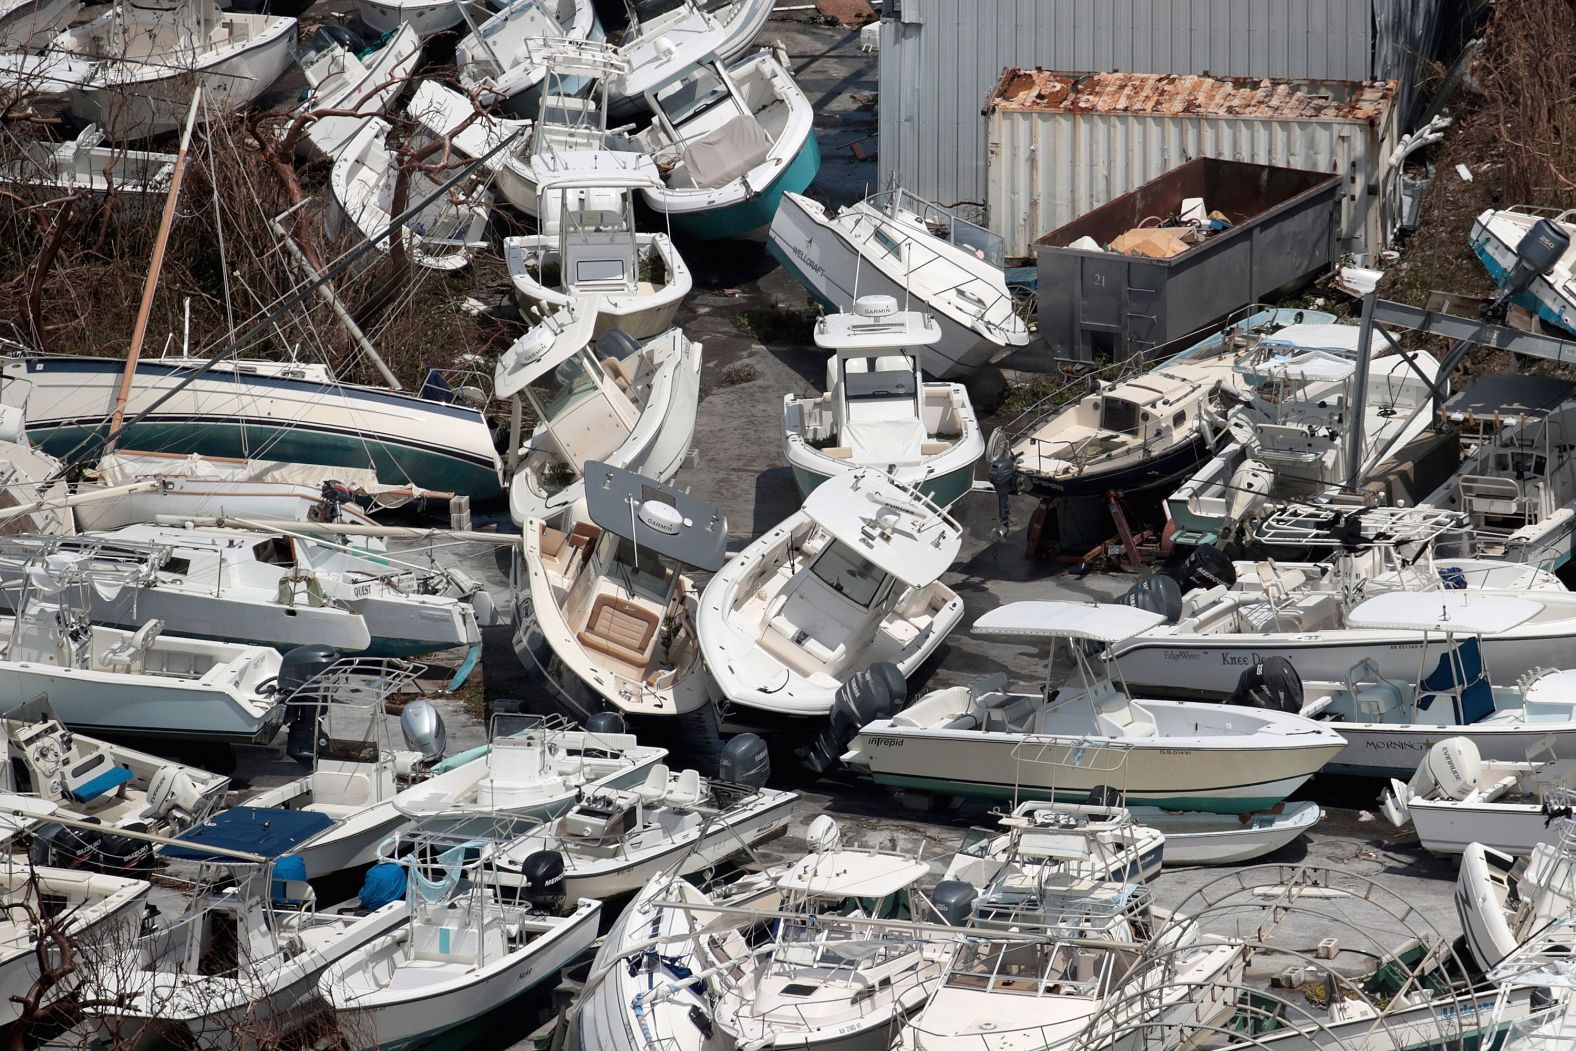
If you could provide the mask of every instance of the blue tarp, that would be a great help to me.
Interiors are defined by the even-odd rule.
[[[404,865],[392,862],[382,862],[372,866],[367,872],[358,897],[364,907],[375,910],[385,905],[403,899],[406,891],[406,875]]]
[[[272,858],[288,853],[296,846],[334,823],[329,816],[309,811],[239,806],[223,811],[177,837],[181,841],[192,843],[191,847],[168,846],[160,848],[160,854],[169,858],[222,862],[235,860],[201,849],[205,846],[245,852]]]

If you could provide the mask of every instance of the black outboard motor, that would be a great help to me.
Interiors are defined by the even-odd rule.
[[[291,704],[292,698],[306,685],[325,672],[339,659],[337,652],[327,644],[310,644],[294,647],[283,655],[277,679],[279,700],[287,704],[286,717],[288,725],[285,749],[287,755],[308,768],[312,765],[319,719],[320,698],[314,703]]]
[[[1123,805],[1122,792],[1108,785],[1096,785],[1089,793],[1085,800],[1086,805],[1108,807],[1119,807]]]
[[[36,865],[140,878],[154,870],[153,847],[149,842],[118,834],[113,829],[95,830],[75,828],[53,823],[46,823],[38,828],[29,849],[30,859]],[[148,831],[146,824],[137,823],[126,826],[129,831]]]
[[[762,738],[752,733],[742,733],[731,738],[724,746],[718,759],[718,779],[756,789],[763,788],[769,779],[771,770],[769,747]]]
[[[1016,470],[1016,464],[1009,452],[990,461],[988,469],[988,478],[997,495],[999,528],[1003,536],[1010,530],[1010,502]]]
[[[520,899],[527,903],[533,912],[544,915],[562,915],[565,903],[565,892],[564,883],[565,865],[563,857],[558,851],[542,850],[529,854],[521,864],[521,886],[519,894]]]
[[[1516,260],[1505,276],[1501,294],[1482,310],[1485,318],[1503,318],[1510,301],[1530,288],[1535,279],[1550,272],[1572,245],[1570,235],[1560,226],[1547,217],[1536,222],[1516,246]]]
[[[616,711],[608,710],[593,713],[585,722],[584,726],[586,733],[597,734],[618,735],[627,733],[627,725],[622,714]]]
[[[1175,624],[1180,618],[1182,606],[1182,590],[1176,579],[1168,575],[1157,573],[1136,583],[1117,599],[1118,603],[1158,613],[1165,618],[1167,623]]]
[[[112,875],[142,878],[154,870],[155,864],[153,843],[107,831],[97,836],[94,870]],[[149,832],[148,827],[140,822],[125,827],[127,831]]]
[[[1226,700],[1226,704],[1294,713],[1300,711],[1304,697],[1303,685],[1299,675],[1290,661],[1281,656],[1271,656],[1244,670],[1239,677],[1235,690]]]
[[[1178,574],[1181,589],[1184,594],[1190,591],[1218,586],[1232,587],[1237,581],[1237,575],[1232,560],[1216,547],[1195,547],[1183,561]]]
[[[974,886],[966,882],[958,880],[944,880],[937,884],[931,896],[933,907],[942,921],[950,926],[959,927],[967,926],[972,918],[978,893]]]
[[[897,666],[889,662],[878,662],[849,677],[837,691],[829,715],[827,726],[809,748],[804,760],[807,767],[816,774],[824,774],[837,765],[844,747],[863,726],[896,713],[907,700],[907,683]]]

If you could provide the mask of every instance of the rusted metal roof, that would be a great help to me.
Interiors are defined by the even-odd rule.
[[[1075,113],[1229,116],[1270,119],[1379,121],[1394,98],[1396,81],[1305,81],[1170,74],[1104,73],[1074,73],[1007,68],[986,102],[985,114],[998,110],[1034,110]]]

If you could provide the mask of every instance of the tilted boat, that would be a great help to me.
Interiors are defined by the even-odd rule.
[[[918,349],[924,373],[936,379],[964,378],[1029,342],[1028,326],[1018,315],[1003,272],[1004,246],[998,236],[904,190],[876,194],[835,212],[797,192],[785,193],[772,221],[766,248],[815,298],[830,309],[848,311],[862,295],[884,295],[932,315],[943,331],[941,340]]]
[[[321,29],[312,37],[310,49],[296,59],[308,84],[307,94],[291,113],[292,120],[281,129],[281,134],[289,134],[299,119],[319,111],[338,111],[333,114],[314,117],[304,126],[296,143],[296,151],[310,160],[336,156],[352,139],[366,116],[381,116],[401,91],[420,58],[420,38],[414,27],[401,23],[375,51],[365,56],[352,52],[342,42]]]
[[[1134,820],[1163,834],[1165,838],[1165,863],[1172,867],[1199,865],[1236,865],[1271,854],[1299,839],[1324,816],[1320,805],[1314,801],[1283,802],[1263,810],[1239,814],[1216,814],[1194,811],[1177,811],[1158,807],[1138,806],[1129,808]]]
[[[30,51],[44,47],[79,14],[82,6],[79,0],[8,0],[0,5],[0,51]]]
[[[174,154],[133,150],[104,145],[106,137],[100,128],[90,124],[79,132],[75,139],[57,144],[30,140],[19,140],[16,145],[22,155],[16,162],[0,168],[0,180],[14,185],[108,193],[151,195],[167,193],[177,160]]]
[[[702,347],[675,328],[644,344],[615,329],[594,338],[598,315],[589,305],[568,308],[548,317],[516,341],[497,361],[495,395],[529,402],[536,424],[530,436],[520,435],[520,408],[514,411],[510,442],[519,462],[510,485],[510,511],[517,525],[531,518],[556,520],[583,495],[586,464],[597,460],[665,483],[674,477],[691,445],[698,402]]]
[[[690,575],[693,571],[715,572],[726,560],[727,524],[721,512],[679,490],[595,461],[586,465],[585,515],[573,508],[559,528],[542,519],[528,519],[523,528],[524,559],[529,588],[516,620],[515,649],[527,669],[536,666],[536,641],[547,643],[572,682],[586,684],[598,700],[626,713],[642,715],[683,715],[710,702],[709,678],[704,667],[696,627],[699,592]]]
[[[1496,284],[1516,302],[1546,322],[1576,333],[1576,248],[1571,244],[1576,232],[1576,210],[1559,210],[1522,205],[1482,211],[1476,218],[1469,235],[1469,244]]]
[[[591,0],[512,0],[480,24],[465,15],[471,30],[454,48],[458,82],[462,90],[485,105],[499,107],[514,117],[535,117],[542,101],[550,42],[558,40],[602,40],[603,31]]]
[[[1468,844],[1463,852],[1456,883],[1455,901],[1466,942],[1474,958],[1485,971],[1496,966],[1524,942],[1554,922],[1569,918],[1576,909],[1576,817],[1571,816],[1576,794],[1566,790],[1552,790],[1547,798],[1559,809],[1551,819],[1557,830],[1553,842],[1537,844],[1529,855],[1519,859],[1479,843]]]
[[[1169,842],[1165,834],[1139,822],[1125,806],[1103,803],[1063,803],[1031,800],[1019,804],[998,821],[999,829],[971,828],[943,874],[943,879],[961,881],[977,888],[991,886],[999,892],[1030,892],[1046,868],[1062,875],[1098,881],[1146,881],[1159,873]]]
[[[396,31],[403,25],[409,25],[422,40],[441,32],[462,25],[466,14],[455,0],[356,0],[356,10],[362,22],[375,33],[383,34]],[[478,4],[472,4],[473,16],[486,17],[485,8]]]
[[[1132,804],[1227,813],[1251,813],[1279,803],[1340,752],[1346,743],[1336,731],[1295,714],[1259,708],[1140,699],[1125,688],[1097,655],[1161,622],[1161,615],[1128,606],[1034,601],[1007,604],[980,617],[974,633],[1043,640],[1066,642],[1078,675],[1066,687],[1028,694],[1002,692],[999,679],[976,688],[957,687],[928,694],[900,712],[866,723],[854,738],[841,760],[883,784],[955,795],[1083,801],[1096,788],[1114,789]]]
[[[756,539],[712,577],[701,597],[697,623],[704,657],[721,696],[734,704],[776,717],[825,717],[844,682],[875,665],[890,665],[899,679],[906,679],[934,652],[962,616],[963,602],[941,579],[960,551],[961,529],[942,509],[879,471],[867,468],[824,482],[811,493],[800,510]]]
[[[832,351],[826,366],[826,393],[814,397],[783,396],[785,452],[801,495],[806,496],[825,480],[867,467],[880,469],[941,507],[950,507],[972,488],[975,466],[986,448],[967,390],[960,383],[924,382],[921,366],[926,347],[941,339],[941,329],[933,316],[915,311],[898,311],[896,301],[887,296],[862,296],[849,312],[821,317],[815,327],[816,345]]]
[[[728,63],[744,54],[754,42],[773,11],[772,0],[624,0],[629,22],[617,39],[617,51],[629,67],[619,82],[620,97],[614,109],[622,116],[629,116],[646,107],[645,92],[671,81],[691,67],[712,60]]]

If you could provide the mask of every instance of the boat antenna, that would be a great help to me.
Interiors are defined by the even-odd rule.
[[[859,297],[859,284],[861,268],[863,256],[863,252],[856,252],[856,271],[853,289],[853,298],[856,302]],[[868,199],[869,195],[868,181],[864,188],[864,194],[861,201]],[[874,235],[876,228],[879,224],[878,222],[872,229],[872,236]]]

